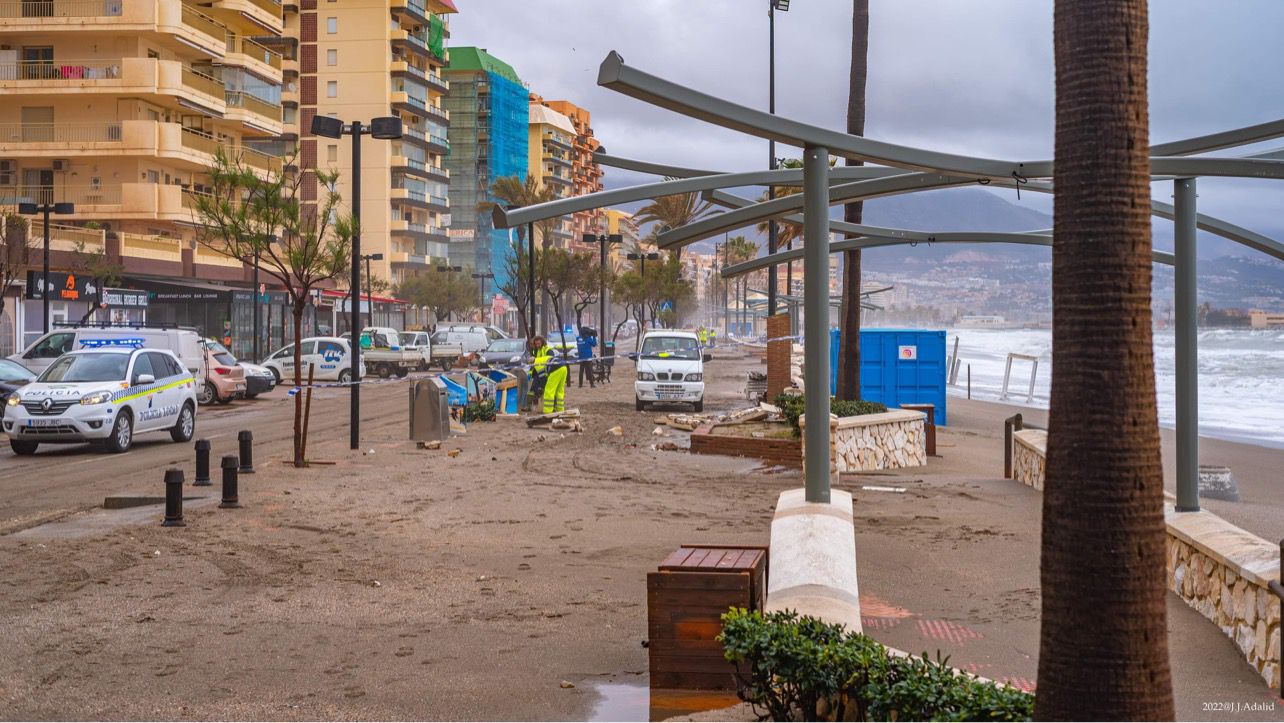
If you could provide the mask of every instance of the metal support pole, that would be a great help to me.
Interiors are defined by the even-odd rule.
[[[252,278],[253,294],[253,316],[252,331],[253,335],[252,348],[252,354],[255,365],[261,361],[260,350],[260,319],[259,264],[259,260],[258,255],[255,255]]]
[[[773,0],[769,0],[769,113],[775,114],[775,57],[774,18],[775,4]],[[777,300],[778,290],[777,267],[773,264],[769,269],[767,288],[768,300],[768,315],[777,314]],[[768,221],[768,253],[774,255],[778,249],[778,227],[774,217]],[[769,169],[776,170],[775,143],[774,139],[769,139]],[[768,200],[775,199],[774,186],[768,185]],[[787,288],[786,293],[791,293]]]
[[[828,178],[829,172],[827,147],[809,146],[804,151],[804,273],[805,353],[807,361],[805,368],[805,411],[807,422],[805,432],[805,477],[806,501],[814,503],[830,503],[830,472],[829,315],[829,258],[828,249],[829,221]]]
[[[1176,465],[1176,511],[1191,512],[1200,510],[1198,490],[1198,373],[1197,336],[1196,181],[1193,177],[1174,180],[1175,232],[1175,331]]]
[[[599,309],[599,327],[598,331],[599,349],[599,357],[605,359],[607,355],[606,350],[606,311],[607,307],[606,298],[606,286],[605,281],[607,265],[606,261],[608,236],[604,234],[599,235],[600,250]]]
[[[538,335],[536,324],[536,291],[534,223],[527,223],[528,259],[527,263],[529,302],[529,314],[530,320],[528,332],[528,341]]]
[[[361,321],[359,303],[361,246],[360,241],[361,189],[361,138],[363,131],[361,121],[353,121],[350,130],[352,141],[352,188],[351,211],[354,222],[354,232],[352,238],[351,285],[353,301],[351,312],[350,358],[351,362],[350,381],[350,449],[355,450],[360,449],[360,358],[361,354],[360,341]],[[245,463],[244,453],[241,462]]]
[[[50,304],[49,273],[50,245],[50,216],[52,209],[52,203],[46,203],[41,206],[43,218],[43,262],[42,279],[43,331],[47,334],[50,330]]]

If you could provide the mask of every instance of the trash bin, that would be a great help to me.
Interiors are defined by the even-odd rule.
[[[410,386],[409,409],[409,438],[416,442],[443,441],[448,438],[450,430],[450,414],[446,386],[436,377],[416,381]]]

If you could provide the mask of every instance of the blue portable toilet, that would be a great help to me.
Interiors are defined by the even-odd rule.
[[[861,399],[880,402],[893,409],[904,404],[934,404],[935,425],[947,425],[946,362],[946,339],[944,330],[896,329],[861,329]],[[836,390],[837,370],[841,336],[839,329],[831,329],[830,347],[830,394]]]

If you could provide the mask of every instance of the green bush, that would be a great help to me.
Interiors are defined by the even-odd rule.
[[[734,608],[722,616],[724,656],[734,667],[739,697],[750,704],[760,719],[785,720],[966,720],[1027,721],[1033,716],[1034,696],[1019,690],[972,678],[949,668],[948,659],[906,658],[890,654],[886,648],[872,639],[791,611],[764,614]]]
[[[860,400],[842,400],[835,398],[831,398],[831,413],[841,417],[847,417],[883,413],[888,410],[883,403]],[[800,395],[782,393],[777,395],[773,401],[775,405],[780,408],[792,428],[795,437],[800,436],[799,418],[805,413],[804,397]]]
[[[468,423],[474,421],[494,421],[497,414],[497,408],[495,402],[489,399],[469,403],[464,409],[463,418],[463,423]]]

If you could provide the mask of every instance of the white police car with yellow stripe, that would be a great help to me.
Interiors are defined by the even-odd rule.
[[[95,442],[116,453],[127,451],[137,433],[168,431],[175,442],[186,442],[193,438],[197,405],[195,380],[173,353],[163,350],[131,347],[127,340],[112,339],[100,344],[87,340],[81,343],[87,348],[63,354],[34,381],[7,397],[2,424],[15,454],[32,455],[42,443]]]

